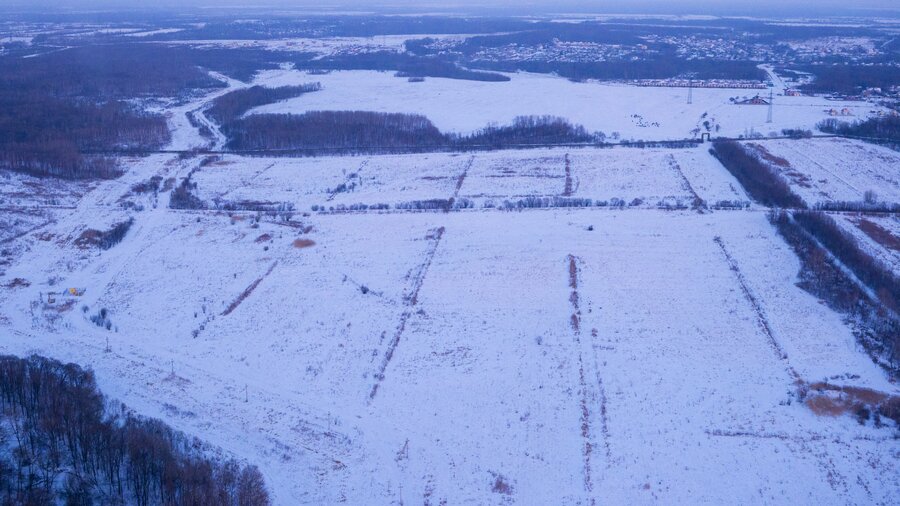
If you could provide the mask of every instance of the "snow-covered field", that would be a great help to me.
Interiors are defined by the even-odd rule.
[[[656,207],[661,203],[689,205],[695,195],[710,202],[747,199],[739,184],[701,147],[686,149],[635,148],[583,149],[543,149],[478,153],[428,154],[361,157],[264,158],[229,155],[194,174],[199,196],[209,202],[269,201],[292,203],[297,210],[308,211],[315,205],[327,208],[338,206],[387,204],[391,206],[417,200],[457,198],[469,199],[478,207],[492,204],[498,206],[527,197],[569,196],[608,202],[617,199],[630,203],[635,199],[642,200],[643,206]]]
[[[866,192],[873,191],[881,202],[900,203],[900,156],[896,151],[859,141],[839,138],[821,139],[791,140],[768,140],[755,143],[776,158],[769,158],[791,184],[793,190],[811,205],[817,202],[842,201],[861,202]]]
[[[859,424],[852,415],[818,416],[797,398],[798,382],[826,381],[899,395],[900,391],[858,346],[843,318],[796,285],[799,262],[757,206],[733,211],[663,210],[657,201],[747,200],[738,183],[701,147],[686,149],[560,149],[360,157],[254,158],[229,155],[194,172],[197,194],[204,202],[249,200],[293,203],[297,210],[289,221],[266,213],[168,210],[169,194],[133,195],[132,186],[153,176],[178,180],[199,167],[200,159],[164,154],[125,161],[126,175],[64,195],[54,220],[10,242],[18,252],[0,273],[0,353],[37,353],[92,366],[105,393],[261,467],[278,504],[432,504],[892,504],[900,494],[900,445],[893,422]],[[530,196],[642,200],[631,206],[501,211],[484,205]],[[106,251],[78,248],[75,241],[86,228],[105,229],[130,217],[136,220],[121,243]],[[476,207],[459,211],[402,212],[394,203],[450,198],[475,200]],[[203,145],[182,115],[205,106],[207,97],[173,112],[174,146]],[[311,206],[390,203],[388,211],[314,213]],[[84,296],[47,305],[41,295],[67,287],[85,288]],[[110,312],[110,331],[89,321],[102,307]],[[771,147],[803,146],[814,152],[820,145],[782,142]],[[849,163],[830,168],[850,179]],[[666,125],[684,121],[672,110]]]
[[[735,137],[755,132],[767,135],[785,128],[814,129],[817,123],[829,117],[827,110],[849,108],[856,119],[864,118],[879,107],[865,102],[837,102],[815,97],[775,97],[774,122],[767,123],[767,106],[733,105],[728,98],[754,96],[758,90],[734,89],[693,89],[693,104],[687,105],[688,89],[644,87],[595,82],[578,83],[550,75],[521,73],[511,74],[509,82],[481,82],[427,77],[424,82],[412,83],[389,72],[363,71],[339,71],[324,75],[311,75],[297,70],[273,70],[260,73],[254,83],[274,87],[319,81],[323,84],[323,90],[286,101],[257,108],[250,113],[300,113],[312,110],[358,110],[413,113],[425,115],[442,131],[468,133],[494,123],[507,124],[520,115],[550,115],[564,117],[593,131],[601,131],[609,135],[617,133],[624,139],[647,140],[697,138],[693,131],[709,121],[713,135]]]

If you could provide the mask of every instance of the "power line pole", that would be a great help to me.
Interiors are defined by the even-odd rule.
[[[692,104],[693,84],[693,79],[689,79],[689,90],[688,95],[687,104],[690,105]]]
[[[772,89],[770,89],[770,94],[768,108],[767,123],[772,123],[773,121],[773,104],[774,94]]]

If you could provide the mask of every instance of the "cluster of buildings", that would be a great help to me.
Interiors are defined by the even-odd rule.
[[[550,43],[529,45],[509,44],[502,46],[485,48],[473,54],[472,59],[478,61],[531,61],[554,62],[597,62],[606,61],[637,60],[658,52],[642,44],[634,46],[629,46],[614,44],[604,44],[589,42],[567,42],[555,40]]]

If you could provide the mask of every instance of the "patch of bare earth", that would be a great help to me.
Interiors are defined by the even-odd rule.
[[[312,239],[296,238],[292,243],[293,247],[298,249],[302,249],[310,247],[316,244]]]
[[[863,422],[872,413],[890,418],[900,423],[900,397],[871,389],[860,387],[836,385],[824,382],[813,383],[801,385],[801,396],[805,397],[804,404],[817,415],[837,417],[848,413],[861,417]]]
[[[812,188],[811,179],[808,175],[804,174],[793,169],[788,160],[782,157],[777,156],[768,151],[763,145],[752,143],[747,145],[754,150],[759,157],[763,160],[780,169],[783,174],[791,179],[792,182],[803,188]]]
[[[895,236],[892,232],[869,220],[863,218],[855,221],[856,226],[868,236],[875,241],[883,246],[887,249],[900,252],[900,237]]]

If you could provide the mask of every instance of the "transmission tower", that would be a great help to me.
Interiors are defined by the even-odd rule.
[[[767,123],[772,123],[773,121],[773,102],[774,94],[772,89],[770,89],[770,93],[768,107]]]
[[[692,104],[693,84],[693,79],[689,80],[689,88],[688,95],[687,104]]]

